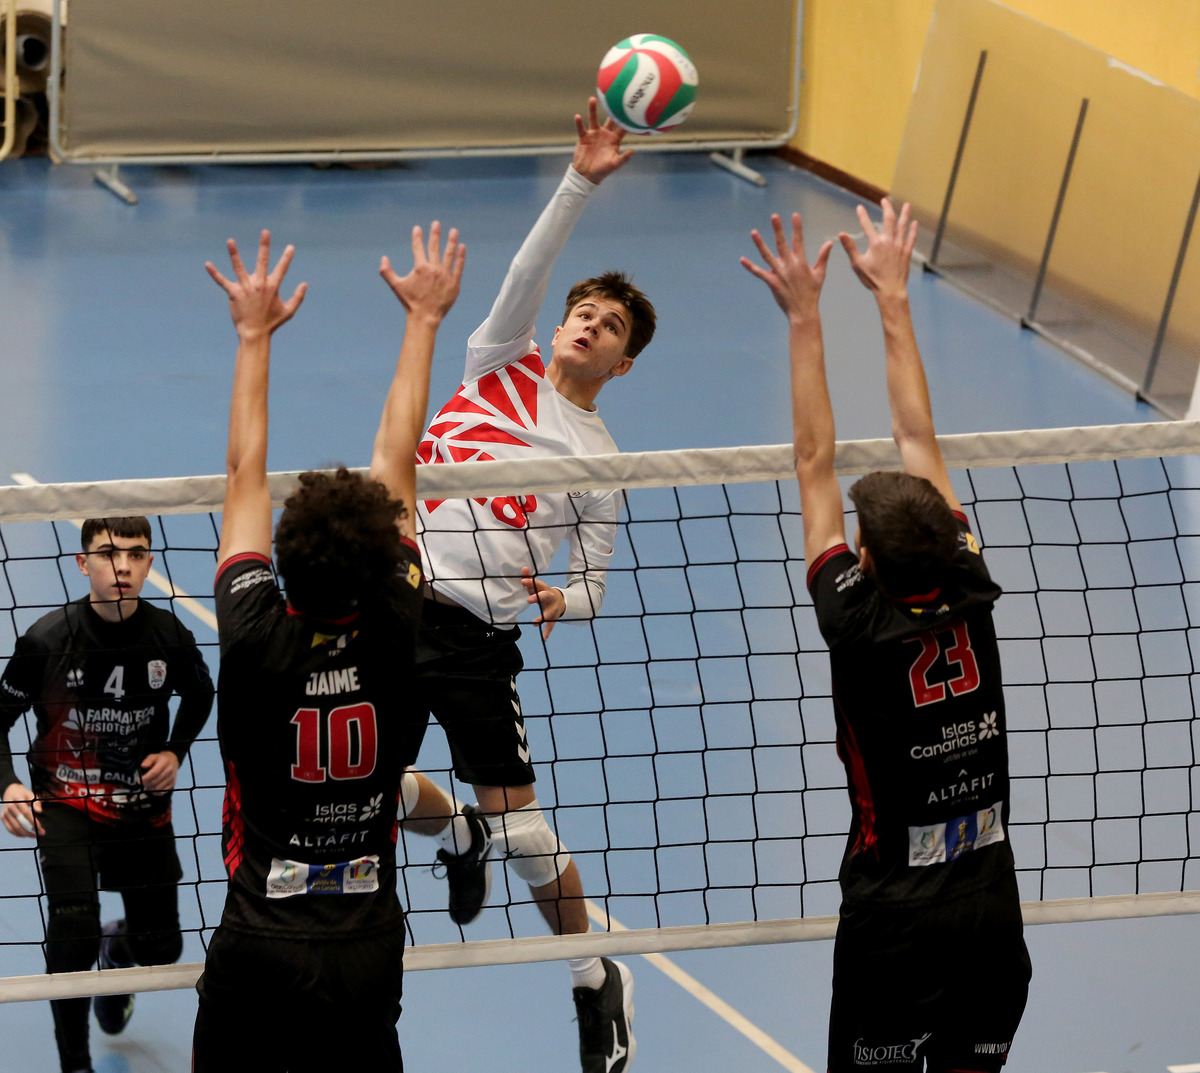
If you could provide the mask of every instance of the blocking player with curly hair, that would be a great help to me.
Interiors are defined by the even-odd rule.
[[[219,549],[216,600],[221,652],[217,723],[227,780],[222,843],[229,881],[223,917],[207,951],[194,1036],[194,1071],[256,1071],[278,1065],[280,1040],[287,1040],[289,1070],[333,1069],[351,1052],[358,1063],[393,1072],[403,1068],[396,1028],[400,1007],[405,918],[396,894],[395,844],[398,806],[415,778],[403,770],[415,760],[427,718],[402,684],[411,677],[423,576],[407,510],[415,495],[414,456],[426,409],[430,365],[437,328],[457,297],[465,252],[452,229],[442,252],[440,226],[433,223],[427,250],[420,227],[413,230],[414,269],[401,278],[384,258],[380,272],[407,311],[404,339],[375,442],[368,478],[350,472],[306,473],[287,502],[275,538],[286,601],[271,572],[271,501],[266,469],[270,341],[304,299],[304,283],[285,302],[278,293],[294,252],[290,245],[271,271],[269,233],[263,232],[252,273],[229,241],[234,280],[205,266],[227,295],[238,338],[227,455],[228,480]]]

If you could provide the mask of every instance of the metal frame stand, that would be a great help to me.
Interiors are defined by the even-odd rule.
[[[708,157],[712,163],[753,184],[760,187],[767,187],[767,180],[763,175],[743,163],[745,148],[736,148],[730,156],[720,152],[711,152]]]
[[[1198,179],[1182,235],[1172,275],[1141,390],[1144,394],[1150,391],[1165,338],[1179,282],[1185,262],[1192,232],[1200,205],[1200,179]],[[1189,419],[1194,419],[1200,402],[1200,375],[1199,373],[1187,415]]]
[[[944,235],[954,191],[959,173],[988,55],[987,50],[981,50],[954,159],[934,239],[928,259],[922,263],[925,271],[938,272],[936,263]]]
[[[4,115],[4,138],[0,150],[0,160],[6,159],[15,144],[16,130],[16,98],[19,88],[16,71],[16,42],[17,0],[10,0],[5,21],[5,66],[3,87],[5,96]]]
[[[108,190],[125,203],[132,206],[138,204],[138,197],[119,177],[119,165],[113,164],[107,169],[99,169],[94,172],[94,181]]]
[[[1081,104],[1072,140],[1068,154],[1033,290],[1028,311],[1021,321],[1022,327],[1036,330],[1038,326],[1036,315],[1060,218],[1071,176],[1077,151],[1089,105],[1089,98],[1083,98]]]

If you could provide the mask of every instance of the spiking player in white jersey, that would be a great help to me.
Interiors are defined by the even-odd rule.
[[[449,823],[443,818],[456,810],[423,782],[420,800],[405,822],[410,829],[439,836],[450,886],[450,913],[459,924],[473,920],[487,900],[492,844],[529,887],[548,924],[558,934],[587,932],[589,927],[578,870],[539,809],[515,679],[522,666],[517,619],[533,603],[545,637],[559,619],[590,619],[600,611],[622,498],[618,490],[419,503],[420,540],[427,581],[417,659],[424,699],[448,736],[457,778],[473,785],[480,808],[468,806]],[[596,409],[596,398],[608,380],[628,373],[655,330],[653,306],[621,273],[611,272],[576,284],[567,297],[564,321],[553,334],[548,364],[533,339],[536,318],[546,295],[552,267],[595,188],[633,155],[621,149],[623,134],[610,120],[601,125],[592,98],[587,123],[575,116],[578,140],[571,166],[514,259],[490,314],[469,340],[463,385],[432,421],[417,453],[421,464],[612,453],[617,450]],[[624,1073],[633,1057],[631,975],[625,965],[594,957],[570,960],[584,1073]],[[569,583],[562,589],[537,580],[564,539],[569,542]]]

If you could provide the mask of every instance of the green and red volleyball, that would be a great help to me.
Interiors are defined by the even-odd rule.
[[[654,134],[674,128],[685,120],[693,107],[698,83],[697,70],[686,52],[673,41],[660,35],[645,33],[632,35],[621,41],[607,52],[600,66],[597,81],[598,94],[610,116],[620,126],[635,133]]]

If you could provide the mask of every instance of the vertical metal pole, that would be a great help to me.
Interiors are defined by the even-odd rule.
[[[1036,278],[1028,312],[1022,320],[1023,326],[1029,326],[1036,322],[1036,314],[1061,213],[1068,187],[1090,100],[1082,99],[1073,137],[1068,155],[1041,260]]]
[[[5,18],[5,66],[3,86],[5,100],[4,107],[4,122],[5,130],[3,142],[0,146],[0,161],[7,157],[15,144],[16,128],[16,101],[19,89],[16,71],[16,42],[17,0],[11,0]]]
[[[930,267],[935,266],[942,241],[958,175],[988,54],[984,49],[980,54],[963,124],[934,240],[927,263]]]
[[[1198,179],[1183,232],[1174,268],[1142,387],[1144,393],[1149,391],[1161,353],[1178,285],[1185,262],[1191,235],[1200,205],[1200,179]]]

